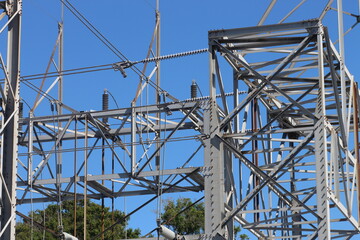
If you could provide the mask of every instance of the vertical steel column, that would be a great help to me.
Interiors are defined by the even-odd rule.
[[[325,123],[325,117],[326,113],[325,104],[325,90],[324,71],[323,34],[323,30],[322,25],[319,29],[319,31],[317,40],[318,44],[318,57],[319,79],[319,89],[315,114],[318,119],[315,125],[315,148],[316,170],[316,180],[317,202],[317,212],[321,219],[318,220],[318,239],[326,240],[327,239],[331,239],[330,230],[330,216],[328,194],[328,182],[327,149],[327,137]]]
[[[136,162],[136,117],[135,106],[135,102],[133,101],[131,105],[132,109],[131,107],[131,174],[133,175],[135,174]]]
[[[104,195],[101,199],[102,212],[101,215],[101,230],[102,234],[101,235],[101,239],[104,240],[105,221],[105,211],[104,213],[105,206],[105,202]],[[109,96],[106,89],[105,89],[103,94],[102,97],[102,110],[108,110],[109,104],[108,96],[109,98]],[[102,166],[102,175],[106,174],[105,173],[105,148],[102,148],[101,154],[102,158],[101,164]],[[108,118],[103,118],[103,122],[105,125],[108,124]],[[104,138],[102,140],[102,146],[105,146],[106,142]],[[105,183],[104,179],[103,181],[102,179],[102,185],[106,184]]]
[[[342,116],[345,129],[347,128],[346,125],[346,116],[347,114],[346,109],[347,111],[346,102],[346,93],[345,72],[345,56],[344,43],[343,14],[343,5],[342,0],[337,0],[338,30],[339,41],[340,67],[341,90],[341,96]]]
[[[32,186],[32,173],[33,151],[33,124],[34,122],[32,120],[33,116],[34,116],[32,111],[30,111],[29,114],[29,122],[28,139],[28,174],[27,181],[28,185]]]
[[[359,107],[358,103],[359,99],[358,100],[359,95],[358,88],[358,84],[354,82],[353,94],[354,108],[353,118],[354,120],[354,143],[356,164],[356,174],[357,192],[357,196],[358,206],[360,202],[360,162],[359,141]],[[358,207],[357,212],[358,212],[358,216],[360,216],[360,207]],[[360,221],[359,224],[360,226]]]
[[[58,24],[59,38],[59,45],[58,52],[59,56],[58,57],[59,65],[58,69],[59,73],[58,90],[58,101],[61,103],[63,102],[63,79],[62,75],[63,69],[63,22],[62,22]],[[61,179],[62,175],[62,145],[62,141],[60,141],[58,146],[57,148],[58,152],[55,153],[57,162],[56,165],[56,177],[57,179]],[[61,115],[62,113],[62,104],[54,103],[56,104],[57,115]],[[57,186],[59,193],[58,200],[60,205],[61,199],[61,183],[58,183]],[[62,123],[58,121],[58,129],[60,130],[62,127]]]
[[[257,98],[254,98],[251,103],[252,108],[251,113],[252,122],[251,124],[253,133],[257,132],[258,125],[257,121],[258,117],[258,103]],[[255,166],[259,167],[259,162],[258,155],[256,152],[258,148],[258,142],[256,139],[252,140],[252,149],[253,151],[252,156],[252,160],[255,165]],[[259,210],[260,202],[260,197],[258,193],[254,198],[253,201],[254,206],[254,210]],[[258,176],[254,175],[253,178],[253,188],[255,188],[260,184],[260,180]],[[260,218],[260,213],[255,211],[254,216],[254,222],[259,222]]]
[[[233,209],[234,205],[234,190],[235,186],[233,184],[233,160],[231,151],[224,147],[223,151],[224,161],[224,182],[225,186],[224,187],[225,193],[226,205]],[[234,222],[235,221],[231,220],[226,224],[225,234],[226,238],[230,240],[234,239]]]
[[[292,236],[297,236],[292,239],[300,239],[302,234],[302,230],[301,229],[302,227],[300,223],[302,219],[301,212],[298,210],[292,210],[292,215],[293,213],[292,220],[293,224],[292,226],[293,230],[292,231]],[[295,162],[293,158],[291,161],[292,168],[291,166],[290,177],[290,188],[291,192],[295,192],[297,191],[296,184],[296,175]],[[292,133],[288,134],[289,139],[299,139],[295,136],[296,135]],[[289,146],[292,150],[295,146],[293,142],[290,142]],[[292,206],[297,206],[297,203],[293,198],[292,202]]]
[[[64,36],[64,5],[65,4],[61,3],[61,23],[58,24],[59,38],[58,57],[58,61],[59,67],[58,72],[59,70],[58,92],[58,99],[62,104],[63,100],[63,67],[64,65],[63,58],[64,60],[63,56]],[[57,114],[61,115],[62,113],[62,106],[60,105],[58,109],[59,113]]]
[[[224,208],[224,158],[223,145],[220,141],[217,136],[219,133],[219,122],[217,110],[215,80],[216,82],[215,59],[215,51],[210,44],[209,50],[210,54],[210,100],[204,111],[204,130],[207,137],[205,140],[204,155],[204,162],[205,170],[204,174],[205,186],[205,238],[210,239],[215,238],[218,232],[221,236],[225,236],[225,232],[223,228],[221,228],[221,223],[225,213]]]
[[[20,51],[21,12],[22,1],[20,0],[10,0],[6,2],[9,12],[8,11],[9,18],[14,17],[8,26],[8,41],[7,64],[7,71],[9,75],[9,84],[6,84],[6,103],[4,116],[4,120],[9,122],[4,132],[2,173],[5,181],[2,187],[2,201],[3,203],[1,211],[1,231],[4,231],[0,239],[4,240],[15,239],[15,221],[16,199],[16,174],[18,146],[18,125],[19,89]]]
[[[233,90],[234,94],[233,103],[233,108],[235,108],[239,103],[239,80],[237,75],[237,71],[234,70],[233,73]],[[242,170],[242,165],[241,161],[238,161],[239,167],[238,166],[239,178],[239,196],[238,196],[241,202],[242,199],[242,174],[241,176]],[[234,124],[233,129],[234,133],[238,133],[241,131],[240,124],[239,116],[237,114],[234,118]],[[238,140],[234,140],[236,141],[236,145],[237,144],[240,142]]]
[[[156,57],[160,57],[160,13],[159,9],[160,5],[160,0],[156,0],[156,10],[155,15],[156,13],[156,18],[155,25],[157,26],[156,31],[156,47],[155,51]],[[156,68],[157,66],[156,73],[156,104],[159,105],[161,100],[160,95],[160,65],[160,61],[156,61]],[[161,122],[160,117],[161,119],[161,115],[158,111],[156,114],[157,120],[156,122],[159,127],[159,131],[157,132],[158,136],[157,135],[158,140],[162,139],[161,138]],[[161,159],[160,161],[161,155],[159,150],[156,154],[155,159],[156,171],[160,171],[160,165]],[[156,180],[158,191],[161,186],[160,181],[160,177],[156,175]],[[160,149],[161,146],[160,141],[156,141],[156,149]],[[158,211],[158,217],[161,215]],[[161,219],[157,219],[158,222]]]
[[[157,0],[156,3],[156,20],[155,25],[157,26],[156,31],[156,57],[158,58],[160,55],[161,50],[160,49],[161,40],[160,37],[161,32],[160,31],[160,0]],[[156,61],[156,68],[157,66],[156,75],[157,94],[157,104],[160,100],[160,78],[160,61]]]
[[[87,238],[87,185],[88,167],[88,128],[88,117],[86,114],[85,119],[85,137],[84,142],[85,146],[84,157],[84,209],[83,224],[84,228],[83,230],[84,240],[88,239]]]
[[[74,190],[74,226],[73,224],[74,229],[73,236],[77,237],[77,176],[77,150],[78,152],[77,143],[77,139],[78,127],[77,129],[78,120],[79,119],[75,118],[75,128],[74,136],[75,134],[74,145],[74,183],[73,182]]]

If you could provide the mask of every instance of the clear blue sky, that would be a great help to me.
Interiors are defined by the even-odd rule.
[[[266,0],[227,0],[223,1],[209,0],[184,0],[180,1],[168,0],[161,0],[160,4],[161,20],[161,55],[171,54],[186,51],[206,48],[208,43],[207,36],[208,30],[244,27],[256,25],[270,1]],[[155,24],[155,0],[118,0],[98,1],[90,0],[84,1],[72,0],[73,5],[105,36],[128,58],[133,61],[145,58]],[[33,0],[23,2],[22,70],[22,75],[44,73],[57,37],[57,24],[60,19],[60,1],[52,0]],[[131,70],[127,70],[128,76],[125,80],[118,71],[109,70],[88,74],[65,76],[64,81],[64,103],[78,110],[101,110],[101,95],[106,87],[113,94],[120,107],[130,107],[130,101],[135,95],[138,78]],[[85,28],[69,11],[65,8],[64,27],[65,31],[64,54],[65,59],[64,69],[68,69],[113,63],[120,60]],[[189,88],[192,80],[196,80],[205,95],[208,91],[208,54],[203,54],[195,56],[165,61],[161,64],[161,86],[171,94],[180,99],[187,99],[190,94]],[[346,63],[351,73],[355,75],[355,80],[360,74],[358,62],[360,36],[359,29],[355,28],[346,38]],[[317,17],[327,1],[309,0],[302,8],[287,21],[299,21]],[[132,216],[130,226],[141,228],[144,234],[156,226],[155,215],[156,205],[152,204],[148,209],[148,216],[136,214]],[[279,0],[265,24],[276,23],[290,11],[299,1]],[[332,38],[336,40],[337,31],[334,20],[334,10],[325,21],[325,25],[329,26]],[[22,85],[21,93],[25,101],[32,105],[35,97],[34,92]],[[359,15],[359,7],[355,1],[345,0],[344,10]],[[126,203],[126,212],[130,211],[144,200],[134,201],[134,198],[127,198]],[[45,101],[36,114],[41,115],[45,112],[49,112],[49,102]],[[345,30],[354,23],[356,18],[345,16]],[[119,198],[117,205],[123,210],[124,200]],[[115,107],[114,102],[110,101],[111,108]],[[38,86],[41,81],[34,81]],[[144,218],[149,219],[145,225]],[[47,86],[52,82],[48,81]],[[54,71],[53,66],[50,71]]]

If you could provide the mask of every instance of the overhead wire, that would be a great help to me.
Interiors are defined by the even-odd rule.
[[[38,92],[42,94],[42,96],[43,96],[50,101],[55,101],[56,99],[50,95],[40,89],[36,86],[30,82],[25,82],[25,85],[32,89],[33,90],[38,93]]]
[[[42,79],[45,76],[49,77],[47,78],[53,77],[73,75],[99,71],[110,70],[114,70],[114,63],[109,63],[111,64],[106,64],[90,66],[64,70],[62,71],[58,71],[46,73],[41,73],[21,76],[20,79],[22,81],[26,81]],[[141,63],[146,63],[166,60],[193,55],[204,53],[208,51],[208,48],[203,48],[205,49],[201,49],[172,54],[161,56],[160,57],[146,58],[142,60],[132,62],[130,61],[128,62],[132,65],[135,65]],[[4,79],[0,79],[0,81],[4,81]]]
[[[106,47],[108,47],[110,51],[111,51],[118,57],[123,61],[129,61],[129,59],[119,50],[95,27],[86,17],[82,14],[67,0],[60,0],[70,12],[74,14],[74,15],[80,22],[84,24],[84,26],[94,34],[100,41],[104,43]],[[142,74],[140,70],[135,67],[134,71],[141,76],[145,77],[147,77]]]
[[[65,70],[61,71],[51,72],[47,74],[43,73],[29,75],[21,76],[20,79],[22,81],[27,81],[41,79],[46,75],[49,79],[51,77],[65,76],[79,74],[92,72],[108,70],[114,69],[113,66],[113,64],[106,64],[102,65],[98,65],[96,66],[84,67],[78,68]]]
[[[112,98],[115,104],[118,109],[120,108],[117,102],[117,101],[113,95],[109,90],[106,90],[107,92]]]
[[[67,70],[61,72],[57,72],[45,74],[38,74],[27,76],[23,76],[21,79],[26,82],[26,86],[27,85],[34,90],[39,93],[44,93],[44,96],[51,101],[55,99],[51,97],[51,96],[43,92],[43,91],[27,81],[36,79],[40,79],[45,76],[50,77],[54,77],[60,75],[68,75],[98,71],[113,69],[113,64],[108,64],[106,65],[102,65],[90,67]],[[68,0],[60,0],[78,19],[81,22],[102,42],[119,58],[124,61],[129,61],[115,46],[84,17]],[[130,67],[133,71],[141,77],[141,79],[147,81],[151,86],[159,89],[163,92],[165,92],[143,74],[134,64],[140,63],[144,63],[154,61],[159,61],[176,57],[180,57],[203,52],[207,52],[207,49],[203,49],[187,53],[176,54],[154,58],[147,59],[133,63]],[[162,195],[162,192],[159,194]]]
[[[20,100],[29,108],[30,111],[31,107],[27,101],[25,99],[21,98]],[[34,112],[33,115],[34,116],[35,116]]]
[[[88,19],[82,14],[67,0],[60,0],[69,11],[74,14],[75,17],[82,23],[103,43],[118,57],[123,61],[128,62],[130,62],[128,58],[109,41]],[[150,80],[142,71],[133,64],[128,67],[133,70],[140,78],[141,80],[145,81],[153,87],[157,89],[162,92],[167,92],[155,83]],[[167,96],[170,97],[169,93]]]
[[[50,101],[56,101],[56,99],[49,94],[45,92],[30,81],[31,80],[43,79],[45,77],[49,78],[54,77],[65,76],[86,73],[114,69],[114,63],[110,64],[105,64],[93,66],[76,68],[60,71],[44,73],[35,74],[22,76],[20,78],[21,82],[22,82],[31,89],[40,94]],[[134,62],[131,62],[132,65],[142,63],[146,64],[150,62],[154,62],[159,61],[188,56],[196,54],[205,53],[209,49],[205,48],[203,49],[195,50],[162,56],[150,58],[146,58],[142,60]],[[148,84],[155,88],[156,88],[156,84],[151,81],[148,81]],[[118,108],[119,107],[113,95],[110,92],[110,94]],[[162,93],[165,93],[167,91],[161,90]],[[202,95],[200,88],[197,86],[201,94]]]
[[[123,61],[128,60],[125,56],[125,55],[120,52],[101,32],[82,14],[67,0],[60,0],[64,5],[80,22],[84,24],[85,27],[89,30],[102,42],[118,57]]]
[[[70,12],[74,14],[74,15],[80,22],[84,24],[86,28],[87,28],[103,43],[108,47],[110,51],[111,51],[118,57],[123,61],[125,61],[129,62],[129,59],[116,48],[99,30],[97,30],[95,26],[90,23],[71,3],[67,0],[60,0]],[[130,66],[131,69],[143,79],[147,79],[145,80],[151,82],[138,68],[134,66]],[[156,87],[156,83],[152,83],[151,85],[155,84],[155,88]]]
[[[62,74],[62,75],[67,73],[68,72],[73,72],[83,70],[95,68],[105,67],[112,66],[112,64],[101,64],[103,65],[98,65],[86,67],[83,67],[71,69],[60,71],[51,72],[47,73],[47,75],[53,75],[58,76],[58,74]],[[46,73],[38,73],[40,74],[35,74],[24,76],[21,77],[25,79],[23,80],[30,80],[25,78],[30,78],[31,81],[31,77],[41,76],[42,77]],[[101,69],[99,70],[103,70],[105,69]]]
[[[74,73],[69,73],[69,75],[72,74],[76,74],[80,73],[91,72],[92,70],[90,71],[89,69],[89,71]],[[103,69],[93,70],[94,71],[98,71],[112,69],[113,67],[105,69]],[[25,81],[29,80],[33,80],[31,79],[26,79]],[[112,64],[108,64],[111,65],[112,67]],[[64,1],[62,0],[61,0],[62,2]],[[100,32],[101,36],[102,36],[102,35]],[[56,73],[60,74],[57,72],[56,72]],[[41,91],[40,89],[39,93]],[[67,0],[65,1],[68,2]],[[115,54],[117,55],[116,52]],[[143,61],[142,63],[144,63]],[[50,99],[49,97],[48,99]]]

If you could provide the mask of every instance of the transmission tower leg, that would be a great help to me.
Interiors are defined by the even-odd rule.
[[[1,195],[2,200],[1,219],[1,230],[2,234],[0,239],[3,240],[15,239],[15,218],[16,196],[16,176],[18,133],[18,126],[19,86],[20,50],[21,7],[22,0],[11,0],[6,2],[9,11],[8,12],[9,18],[13,18],[8,25],[8,43],[7,64],[8,80],[5,86],[6,96],[5,104],[4,123],[8,122],[5,128],[4,133],[3,151],[2,174],[4,178]]]
[[[223,237],[225,232],[221,228],[221,221],[224,216],[224,166],[222,150],[223,147],[221,142],[216,136],[216,131],[214,131],[217,125],[212,123],[217,122],[217,115],[215,107],[216,103],[214,101],[210,101],[206,112],[205,119],[207,120],[205,124],[207,130],[208,130],[207,134],[209,138],[205,140],[205,174],[204,172],[205,180],[205,231],[206,239],[212,239],[218,234]]]
[[[216,94],[215,83],[215,52],[210,49],[210,94],[211,98],[205,108],[204,124],[205,134],[207,135],[207,139],[205,140],[204,159],[205,170],[204,174],[205,186],[205,239],[215,239],[225,237],[225,231],[221,224],[222,219],[224,218],[225,210],[224,203],[225,191],[224,182],[225,184],[224,175],[224,156],[223,145],[217,136],[219,133],[219,120],[217,110],[217,105],[215,99]]]
[[[318,221],[318,238],[326,240],[326,239],[330,239],[330,220],[329,222],[330,217],[329,204],[327,193],[328,189],[327,178],[327,170],[326,144],[325,139],[326,141],[326,132],[325,128],[324,119],[320,119],[315,127],[316,155],[316,166],[317,196],[318,196],[317,200],[317,204],[318,214],[320,218]]]
[[[325,122],[326,109],[325,108],[325,86],[323,64],[324,59],[323,50],[323,35],[321,31],[318,35],[318,46],[319,54],[318,58],[319,66],[319,89],[315,116],[319,119],[315,125],[315,148],[316,170],[316,180],[317,184],[316,188],[317,194],[317,211],[320,218],[318,221],[318,239],[331,239],[330,232],[330,216],[328,192],[327,148],[327,138]]]
[[[228,149],[224,148],[224,156],[225,184],[225,194],[226,206],[230,207],[232,209],[234,206],[234,188],[233,169],[233,165],[232,161],[233,161],[231,152]],[[234,221],[232,220],[228,222],[226,226],[225,233],[227,235],[227,239],[234,239]]]

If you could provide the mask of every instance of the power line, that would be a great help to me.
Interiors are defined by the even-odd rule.
[[[128,60],[125,55],[120,52],[101,32],[83,15],[67,0],[60,0],[70,12],[74,14],[74,15],[80,22],[84,24],[84,26],[90,30],[98,39],[102,42],[117,56],[123,61]]]
[[[167,60],[194,55],[195,55],[207,52],[209,50],[206,48],[201,49],[183,52],[156,57],[143,59],[144,60],[134,61],[135,62],[127,61],[114,63],[98,65],[77,68],[60,71],[45,73],[41,73],[21,76],[21,81],[27,81],[41,79],[45,76],[48,77],[52,77],[65,76],[79,74],[94,72],[99,71],[111,70],[111,69],[115,70],[119,65],[125,64],[129,65],[125,68],[141,63],[146,63]],[[1,79],[0,81],[2,81],[5,79]]]
[[[71,13],[73,13],[76,18],[82,23],[102,42],[118,57],[124,62],[130,62],[126,56],[122,53],[92,24],[67,0],[60,0]],[[142,81],[146,81],[149,85],[156,89],[160,92],[166,92],[168,97],[172,99],[176,99],[173,97],[165,91],[159,86],[155,83],[150,80],[143,72],[134,65],[129,65],[128,67],[134,71],[140,78]],[[125,76],[124,72],[122,71],[123,75]]]

